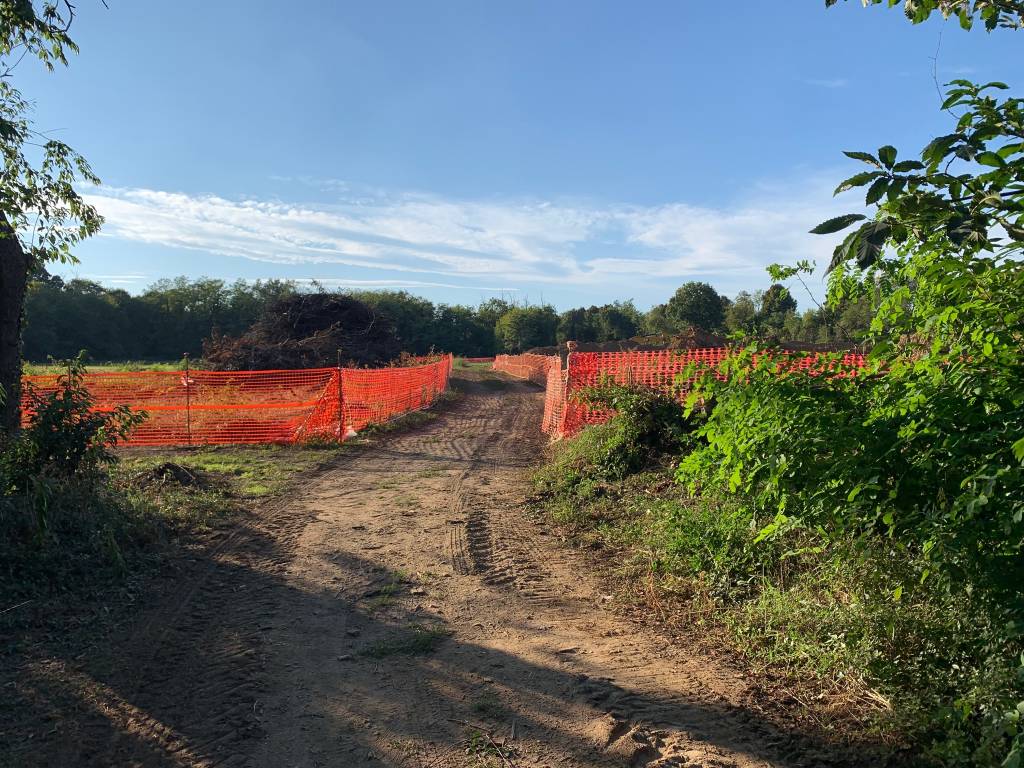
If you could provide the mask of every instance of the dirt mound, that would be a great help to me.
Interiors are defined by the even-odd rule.
[[[236,338],[215,334],[204,343],[204,358],[213,370],[254,370],[329,367],[337,364],[340,349],[344,364],[352,366],[380,366],[397,357],[401,351],[393,321],[357,299],[341,294],[316,293],[291,295],[276,301],[247,333]]]
[[[172,484],[184,487],[203,489],[210,485],[210,480],[205,473],[171,462],[164,462],[135,476],[133,480],[145,484],[167,485]]]

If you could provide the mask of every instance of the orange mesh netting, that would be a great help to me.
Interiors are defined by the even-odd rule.
[[[559,357],[535,355],[498,356],[493,368],[545,386],[545,407],[542,426],[544,432],[558,438],[574,435],[587,425],[605,422],[615,414],[610,410],[591,407],[573,395],[609,379],[621,384],[638,384],[685,397],[686,387],[680,377],[693,362],[710,367],[720,364],[730,352],[725,348],[703,348],[703,349],[613,352],[575,352],[569,355],[567,369],[561,370]],[[789,369],[824,370],[834,366],[828,355],[808,354],[797,356],[787,356],[782,364]],[[841,365],[860,368],[866,363],[863,355],[846,354]]]
[[[518,378],[530,380],[542,386],[546,386],[548,381],[548,373],[553,366],[557,370],[560,365],[559,357],[533,354],[523,354],[519,355],[497,355],[494,360],[493,369],[507,373]]]
[[[314,439],[343,439],[348,428],[359,430],[370,424],[383,423],[400,414],[430,406],[447,388],[452,361],[449,355],[438,360],[412,367],[376,369],[331,369],[219,372],[206,371],[87,373],[83,380],[94,400],[96,411],[108,411],[123,404],[147,414],[146,420],[133,431],[126,442],[131,445],[169,445],[251,443],[288,443]],[[58,387],[58,375],[24,377],[23,420],[26,424],[31,414],[30,388],[43,396]]]

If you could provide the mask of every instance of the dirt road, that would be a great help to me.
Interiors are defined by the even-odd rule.
[[[103,682],[66,667],[38,671],[78,691],[83,723],[66,741],[64,764],[160,766],[390,766],[406,768],[465,766],[792,766],[829,764],[830,758],[804,738],[773,726],[742,706],[745,686],[739,674],[688,649],[670,645],[622,617],[571,552],[523,512],[527,469],[542,456],[541,395],[535,387],[489,374],[467,374],[457,383],[464,395],[439,418],[414,432],[392,435],[371,449],[344,458],[281,503],[235,530],[128,633],[133,640]]]

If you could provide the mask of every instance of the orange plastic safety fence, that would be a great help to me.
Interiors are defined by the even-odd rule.
[[[574,435],[587,425],[603,423],[614,415],[614,411],[590,407],[574,394],[609,380],[622,384],[636,384],[675,394],[682,399],[686,393],[686,382],[681,380],[681,376],[693,362],[706,367],[718,366],[730,352],[725,348],[706,348],[702,349],[588,353],[570,353],[566,369],[560,369],[560,358],[536,355],[498,356],[494,368],[545,386],[545,407],[542,426],[544,432],[556,438]],[[810,354],[789,356],[780,361],[780,368],[816,371],[824,371],[836,367],[831,356]],[[844,367],[862,368],[866,361],[862,355],[848,354],[841,359]]]
[[[330,368],[302,370],[218,372],[205,371],[88,373],[83,380],[94,401],[94,410],[107,412],[122,404],[147,414],[146,420],[131,433],[126,443],[139,446],[248,443],[287,443],[317,439],[343,439],[349,427],[359,430],[371,423],[382,423],[404,412],[428,407],[447,388],[451,367],[450,355],[434,362],[413,367],[363,370]],[[28,423],[32,407],[31,391],[43,396],[59,387],[57,375],[25,376],[22,402],[23,422]]]
[[[490,357],[464,357],[463,360],[469,363],[493,363],[496,358],[492,356]]]
[[[505,372],[515,377],[532,381],[542,386],[546,386],[548,381],[548,373],[552,368],[558,369],[560,365],[560,360],[558,356],[551,356],[532,354],[524,354],[520,355],[496,355],[493,365],[493,370]]]

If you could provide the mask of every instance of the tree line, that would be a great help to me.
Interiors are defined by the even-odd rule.
[[[394,322],[402,349],[419,355],[438,349],[468,356],[489,356],[498,353],[514,353],[573,340],[581,342],[607,342],[647,335],[673,335],[695,328],[714,333],[753,332],[774,340],[814,342],[857,341],[865,332],[871,313],[870,301],[858,300],[841,307],[813,308],[799,314],[795,300],[780,283],[764,291],[742,292],[730,300],[706,282],[687,282],[667,301],[644,313],[629,300],[559,311],[549,305],[525,305],[494,297],[475,306],[439,303],[402,291],[358,291],[346,292]],[[237,337],[250,328],[274,300],[305,289],[287,280],[227,281],[217,279],[181,277],[159,280],[138,295],[83,279],[66,280],[45,274],[32,282],[27,293],[23,356],[30,361],[71,358],[84,349],[93,360],[170,360],[185,354],[201,356],[204,342],[214,333]]]

